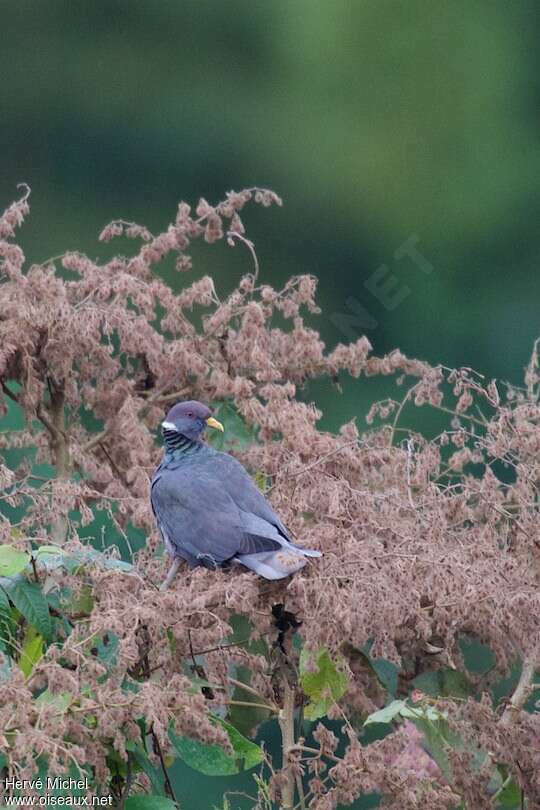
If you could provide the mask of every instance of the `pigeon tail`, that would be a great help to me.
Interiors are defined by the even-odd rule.
[[[306,559],[301,553],[295,553],[291,550],[283,548],[275,551],[270,551],[260,552],[242,555],[236,555],[233,559],[268,580],[275,580],[284,578],[298,571],[306,565]]]
[[[322,557],[322,552],[317,550],[300,547],[290,543],[290,547],[291,547],[307,557],[318,558]]]

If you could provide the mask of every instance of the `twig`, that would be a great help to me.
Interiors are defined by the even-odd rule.
[[[3,392],[9,398],[17,404],[20,405],[20,402],[19,397],[10,390],[5,383],[4,380],[0,380],[0,384]]]
[[[295,689],[289,684],[286,672],[282,668],[283,676],[283,706],[279,713],[278,720],[281,731],[282,743],[283,767],[286,774],[286,781],[282,795],[282,810],[293,810],[295,798],[295,790],[296,782],[294,773],[289,759],[290,753],[294,748],[295,744],[294,733],[294,717]]]
[[[253,702],[231,699],[226,701],[227,705],[243,706],[245,707],[263,709],[272,713],[278,711],[277,707],[273,708],[269,705],[261,703],[253,703]]]
[[[303,785],[302,778],[299,773],[296,776],[296,786],[299,797],[299,806],[302,810],[306,810],[305,795]]]
[[[155,733],[152,728],[151,732],[154,746],[154,749],[158,756],[164,777],[164,783],[165,791],[172,800],[178,805],[178,802],[173,788],[171,783],[159,741]]]
[[[307,472],[332,456],[350,447],[355,446],[361,447],[362,443],[358,439],[345,443],[321,456],[311,463],[299,470],[287,474],[283,476],[284,479],[288,479],[294,477],[305,474]],[[265,494],[271,492],[278,484],[274,484],[265,490]]]
[[[312,754],[319,756],[317,757],[323,756],[337,763],[343,762],[343,759],[332,754],[323,752],[319,749],[303,745],[304,744],[295,744],[291,749],[292,751],[296,750]]]
[[[411,480],[411,474],[412,462],[414,450],[414,443],[412,439],[408,437],[407,442],[407,465],[406,469],[407,479],[407,486],[408,498],[410,506],[414,509],[415,505],[412,495]]]
[[[234,247],[234,239],[238,239],[240,241],[247,247],[251,254],[254,264],[253,287],[255,287],[259,274],[259,264],[255,249],[253,242],[244,237],[243,235],[236,231],[229,231],[227,234],[229,244]]]
[[[540,656],[538,650],[534,650],[531,654],[524,656],[521,674],[518,683],[500,720],[501,724],[506,726],[511,724],[514,720],[517,714],[523,707],[533,688],[533,681],[536,670],[539,664]]]
[[[260,699],[263,697],[258,691],[249,685],[244,683],[243,682],[231,677],[227,678],[231,684],[241,689],[242,689]],[[278,711],[278,708],[275,703],[267,705],[274,711]]]
[[[127,750],[127,772],[124,786],[123,788],[118,806],[120,810],[124,810],[126,799],[128,798],[133,782],[132,757],[131,752]]]

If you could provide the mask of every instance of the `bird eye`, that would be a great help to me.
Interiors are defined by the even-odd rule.
[[[192,417],[194,416],[193,412],[188,412],[187,415],[188,417]]]

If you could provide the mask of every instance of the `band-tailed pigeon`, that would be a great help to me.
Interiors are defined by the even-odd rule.
[[[202,566],[215,569],[229,562],[241,563],[266,579],[280,579],[301,569],[306,563],[306,557],[321,557],[320,551],[300,548],[293,543],[288,531],[242,465],[231,455],[215,450],[203,442],[201,437],[207,426],[223,431],[223,426],[212,416],[209,408],[198,401],[186,401],[172,407],[162,425],[166,450],[163,460],[155,472],[151,486],[151,501],[153,510],[167,550],[173,561],[163,587],[169,587],[183,558],[191,567]]]

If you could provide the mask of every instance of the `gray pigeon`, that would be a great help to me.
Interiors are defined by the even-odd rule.
[[[175,404],[162,424],[165,447],[165,455],[152,480],[151,489],[152,507],[167,550],[173,561],[162,588],[169,587],[183,558],[191,567],[202,566],[214,569],[231,562],[240,563],[268,580],[281,579],[301,569],[306,563],[306,557],[321,557],[320,551],[300,548],[293,543],[288,531],[241,464],[229,454],[215,450],[202,441],[202,435],[207,426],[223,431],[222,424],[212,417],[210,409],[196,400]]]

